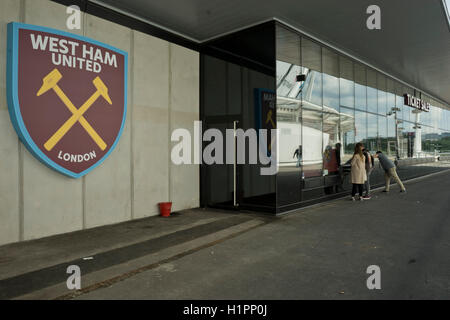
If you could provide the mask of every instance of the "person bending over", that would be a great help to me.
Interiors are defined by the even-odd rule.
[[[382,168],[384,169],[385,173],[385,190],[382,192],[389,192],[390,188],[390,182],[391,178],[395,178],[394,179],[400,187],[400,192],[406,192],[406,190],[396,171],[396,168],[394,163],[384,155],[381,151],[377,151],[376,155],[375,156],[379,161]]]

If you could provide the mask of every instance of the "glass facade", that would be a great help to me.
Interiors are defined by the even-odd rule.
[[[216,40],[201,59],[201,118],[203,122],[203,130],[214,129],[224,132],[235,127],[243,130],[269,128],[277,128],[277,174],[267,176],[261,175],[262,164],[206,165],[201,166],[201,205],[278,212],[282,212],[348,193],[351,187],[349,161],[353,155],[355,144],[361,141],[372,154],[381,149],[390,159],[400,159],[399,175],[404,179],[417,174],[417,166],[410,170],[411,166],[432,160],[437,152],[450,152],[450,110],[432,98],[366,65],[296,32],[276,22],[269,22]],[[403,104],[405,92],[431,104],[430,112],[422,112]],[[370,179],[372,186],[384,184],[384,172],[376,165]],[[255,43],[268,43],[262,48],[255,49]],[[223,152],[225,157],[234,155],[225,148]],[[245,144],[245,155],[251,150]],[[411,158],[425,158],[416,161]]]
[[[280,160],[279,165],[280,171],[285,172],[289,169],[295,177],[301,177],[302,196],[295,201],[305,201],[328,194],[333,183],[339,183],[340,175],[340,164],[345,164],[352,156],[355,143],[360,142],[374,154],[379,149],[392,158],[424,157],[433,155],[435,150],[450,151],[450,111],[443,105],[421,93],[400,83],[373,69],[338,53],[310,39],[278,25],[277,30],[277,62],[276,66],[277,90],[277,126],[280,130],[279,145]],[[420,98],[432,104],[430,112],[421,112],[404,104],[404,93]],[[297,147],[302,151],[299,159],[291,157]]]

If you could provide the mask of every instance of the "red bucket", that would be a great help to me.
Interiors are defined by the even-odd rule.
[[[160,216],[165,217],[171,216],[170,215],[171,211],[172,202],[160,202],[159,205],[160,212]]]

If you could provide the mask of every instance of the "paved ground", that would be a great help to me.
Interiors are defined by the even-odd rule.
[[[408,194],[398,194],[398,187],[393,185],[390,194],[376,192],[372,200],[359,203],[344,199],[301,210],[285,216],[276,218],[252,214],[213,210],[190,210],[165,218],[155,217],[27,242],[0,247],[0,299],[47,299],[60,298],[91,299],[392,299],[450,299],[450,201],[447,193],[450,188],[450,170],[436,175],[406,183]],[[69,291],[66,286],[66,267],[73,264],[80,265],[82,272],[82,291]],[[370,265],[378,265],[381,269],[381,290],[368,290],[366,268]]]
[[[450,299],[450,201],[447,193],[450,188],[450,172],[407,184],[408,194],[400,194],[394,185],[389,194],[377,193],[373,199],[364,203],[339,200],[320,207],[308,209],[254,229],[235,238],[186,256],[107,287],[79,296],[79,299],[305,299]],[[378,265],[381,269],[381,290],[368,290],[366,286],[366,268],[370,265]]]
[[[30,241],[7,245],[0,247],[0,299],[53,299],[73,293],[67,289],[66,283],[68,266],[75,265],[81,268],[83,289],[97,288],[99,283],[108,282],[114,279],[128,277],[143,268],[154,268],[165,261],[169,261],[224,240],[272,220],[271,217],[248,214],[243,215],[228,211],[194,209],[172,214],[169,218],[154,217],[86,230]]]

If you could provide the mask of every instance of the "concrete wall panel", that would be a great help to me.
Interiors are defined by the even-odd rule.
[[[133,57],[134,61],[133,76],[133,108],[132,113],[133,131],[132,135],[133,143],[134,189],[134,217],[138,218],[158,214],[157,202],[169,201],[169,138],[168,134],[169,104],[169,44],[165,41],[134,31],[134,48]]]
[[[199,54],[191,50],[181,47],[177,45],[171,44],[170,66],[171,74],[171,91],[170,104],[171,108],[170,113],[171,132],[178,128],[185,128],[189,130],[193,141],[194,137],[193,127],[195,120],[199,120]],[[177,210],[199,206],[199,166],[194,164],[190,165],[174,165],[171,161],[170,176],[170,193],[173,204],[173,210]]]
[[[19,144],[17,136],[10,121],[6,97],[6,57],[6,41],[0,41],[0,137],[0,154],[1,156],[0,165],[0,244],[12,242],[20,240],[19,235],[20,228],[19,215],[19,169],[18,148]],[[0,39],[6,39],[8,22],[19,19],[20,11],[20,2],[13,0],[0,1]]]

